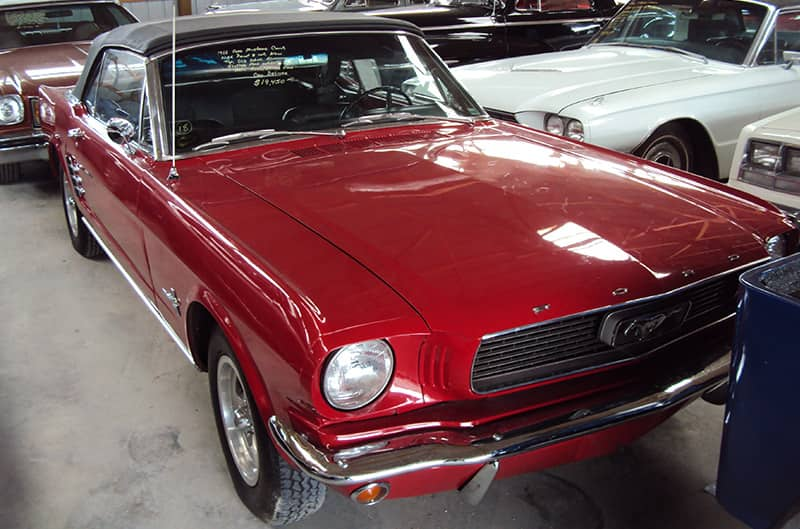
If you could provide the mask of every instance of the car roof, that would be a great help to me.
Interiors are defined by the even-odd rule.
[[[176,26],[175,39],[178,48],[200,43],[275,35],[302,35],[319,31],[351,32],[356,31],[403,31],[423,36],[422,30],[408,22],[365,15],[322,12],[233,13],[214,16],[198,15],[177,17],[175,21]],[[87,80],[91,66],[105,48],[120,48],[130,50],[145,56],[150,56],[170,50],[172,45],[172,19],[138,23],[120,26],[97,37],[91,45],[84,70],[74,90],[76,94],[81,94]]]

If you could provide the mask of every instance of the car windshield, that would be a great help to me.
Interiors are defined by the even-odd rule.
[[[6,49],[37,45],[76,41],[91,41],[99,34],[121,25],[136,21],[125,10],[111,3],[99,3],[95,4],[61,4],[50,6],[41,6],[23,9],[0,10],[0,49]]]
[[[276,137],[276,132],[336,132],[384,123],[432,119],[466,121],[475,116],[483,115],[483,111],[456,81],[420,38],[408,35],[383,33],[345,34],[269,38],[199,47],[178,53],[176,61],[176,136],[177,152],[185,152],[245,139]],[[171,101],[172,71],[171,56],[166,55],[160,65],[166,121],[171,126]]]
[[[663,49],[730,63],[742,64],[767,13],[767,8],[758,4],[728,0],[716,0],[681,2],[633,0],[624,7],[592,40],[588,45],[622,45]]]

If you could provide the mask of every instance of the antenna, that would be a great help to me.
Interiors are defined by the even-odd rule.
[[[176,124],[177,120],[176,113],[176,86],[177,82],[176,75],[176,34],[177,0],[173,0],[172,29],[172,82],[171,91],[172,129],[171,166],[167,180],[177,180],[179,176],[176,165]]]

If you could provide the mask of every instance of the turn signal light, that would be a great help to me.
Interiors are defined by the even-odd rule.
[[[357,503],[363,505],[373,505],[384,499],[389,494],[389,487],[388,483],[372,483],[361,487],[351,494],[351,499]]]

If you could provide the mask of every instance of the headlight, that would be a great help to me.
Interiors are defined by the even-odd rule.
[[[777,258],[787,256],[787,247],[785,235],[777,235],[768,238],[765,242],[765,248],[771,258]]]
[[[22,99],[19,95],[10,95],[0,97],[0,125],[14,125],[22,122],[24,118],[24,107]]]
[[[583,141],[584,137],[584,131],[583,126],[581,122],[577,120],[572,119],[567,122],[565,135],[569,138],[575,140],[579,141]]]
[[[547,131],[553,134],[558,135],[563,135],[564,131],[564,125],[563,121],[561,117],[557,115],[551,114],[545,118],[545,127]]]
[[[377,398],[387,386],[392,376],[394,360],[393,352],[389,344],[381,340],[372,340],[360,343],[344,346],[332,355],[324,371],[322,384],[325,398],[334,407],[341,410],[352,410],[363,407]]]
[[[771,171],[776,171],[780,158],[780,145],[757,141],[751,141],[749,146],[748,155],[749,164],[761,166]]]

